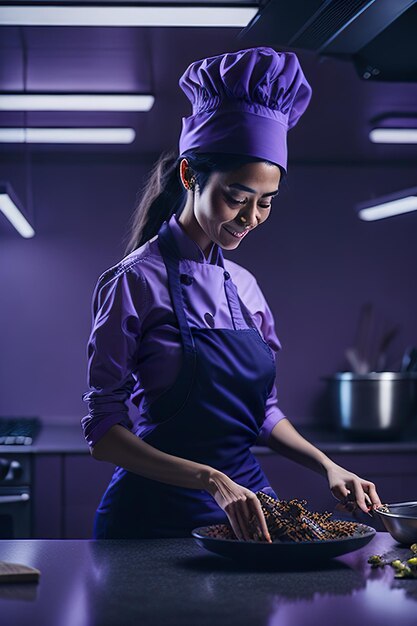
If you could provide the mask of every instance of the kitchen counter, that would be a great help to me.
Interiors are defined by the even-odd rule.
[[[0,445],[0,453],[13,453],[44,454],[89,454],[89,448],[83,436],[80,424],[43,424],[40,431],[32,444],[27,446],[21,445],[14,445],[10,446],[4,445]]]
[[[409,427],[398,440],[386,441],[353,441],[348,439],[346,435],[329,428],[318,427],[302,424],[298,425],[294,423],[295,428],[305,437],[327,454],[343,452],[371,453],[400,452],[417,452],[417,419],[416,423]],[[28,446],[10,446],[0,445],[0,453],[59,454],[89,454],[89,449],[83,437],[80,425],[77,423],[72,424],[45,424],[32,445]],[[256,446],[252,450],[257,454],[265,455],[274,454],[269,448]]]
[[[303,571],[257,571],[204,551],[191,539],[172,539],[127,541],[47,540],[0,540],[0,559],[34,566],[41,570],[40,583],[0,585],[0,612],[3,623],[18,626],[37,624],[44,626],[128,626],[132,625],[175,626],[309,626],[326,624],[380,626],[391,626],[395,623],[411,626],[416,624],[417,596],[417,580],[397,580],[391,567],[373,570],[367,563],[368,556],[377,553],[402,558],[412,554],[408,549],[400,546],[386,533],[379,532],[369,544],[360,550]]]

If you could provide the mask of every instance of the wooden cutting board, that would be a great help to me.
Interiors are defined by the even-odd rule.
[[[0,583],[8,583],[35,582],[39,582],[40,572],[38,569],[22,564],[0,561]]]

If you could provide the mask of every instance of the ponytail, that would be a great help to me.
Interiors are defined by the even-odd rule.
[[[140,193],[141,197],[134,210],[130,224],[129,239],[125,251],[125,255],[129,254],[157,234],[164,221],[169,220],[172,214],[182,209],[186,199],[186,192],[180,181],[177,166],[178,159],[173,150],[162,154],[151,171]]]

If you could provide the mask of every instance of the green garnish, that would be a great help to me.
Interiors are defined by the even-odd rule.
[[[417,579],[417,556],[413,556],[404,562],[399,559],[395,559],[392,561],[385,561],[381,555],[371,555],[367,561],[371,566],[372,568],[383,567],[386,565],[390,565],[395,571],[394,578],[412,578]],[[417,555],[417,543],[411,546],[410,548],[413,553]]]

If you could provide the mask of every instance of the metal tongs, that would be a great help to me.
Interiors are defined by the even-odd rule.
[[[359,511],[362,513],[364,512],[360,509],[355,500],[353,500],[351,494],[343,500],[338,503],[335,508],[338,511],[342,513],[348,513],[357,518]],[[364,496],[367,503],[368,510],[367,513],[370,517],[374,517],[374,511],[372,502],[368,494],[365,492]]]

